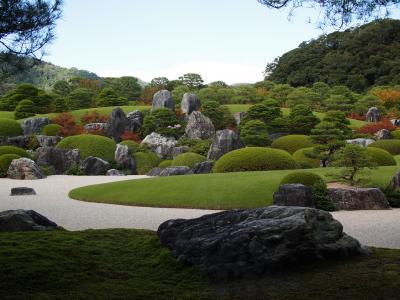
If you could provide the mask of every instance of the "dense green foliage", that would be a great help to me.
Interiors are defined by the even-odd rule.
[[[120,142],[121,145],[125,145],[128,146],[129,150],[133,153],[137,152],[139,150],[140,146],[141,145],[133,141],[129,140],[127,140]]]
[[[91,135],[83,134],[81,135],[70,136],[63,139],[58,143],[56,147],[62,149],[79,149],[81,159],[84,159],[90,156],[98,157],[105,160],[110,162],[114,160],[114,155],[116,147],[115,143],[112,139],[105,137],[97,135]]]
[[[392,155],[387,151],[383,149],[375,147],[367,147],[366,152],[369,156],[372,162],[379,166],[392,166],[396,165],[396,161]]]
[[[43,127],[41,131],[41,134],[48,136],[55,136],[59,135],[60,130],[62,127],[61,125],[55,124],[48,124]]]
[[[383,149],[387,151],[391,154],[393,155],[397,155],[400,154],[400,140],[394,139],[392,140],[380,140],[373,143],[368,146],[370,147],[374,147]]]
[[[35,115],[36,110],[35,105],[33,102],[33,101],[27,99],[19,102],[15,109],[15,114],[14,112],[15,119],[21,119],[30,117]]]
[[[391,132],[394,139],[399,139],[400,141],[400,130],[395,130]]]
[[[287,83],[293,86],[310,86],[316,82],[324,82],[330,85],[345,85],[356,91],[363,91],[374,85],[399,84],[400,80],[399,72],[400,68],[400,20],[385,19],[372,22],[368,24],[341,32],[334,32],[327,35],[323,35],[317,39],[301,43],[299,47],[284,54],[273,63],[267,66],[267,71],[271,72],[267,79],[280,83]]]
[[[268,131],[267,133],[268,128],[266,124],[263,122],[259,120],[251,120],[246,122],[241,126],[240,131],[240,136],[241,140],[245,143],[246,146],[260,146],[260,147],[269,145],[271,143],[268,137]]]
[[[178,142],[178,146],[188,146],[190,150],[188,151],[193,152],[199,154],[203,156],[207,156],[209,150],[212,142],[212,139],[199,140],[197,139],[190,139],[186,137],[181,137]]]
[[[0,119],[0,136],[4,136],[8,137],[17,136],[22,134],[22,129],[20,124],[16,121],[11,119],[1,118]]]
[[[292,134],[302,134],[309,135],[313,127],[317,125],[320,121],[313,113],[310,106],[306,105],[301,105],[299,104],[294,106],[290,113],[288,122],[289,124],[289,132]]]
[[[177,138],[181,136],[184,132],[184,127],[181,121],[176,117],[175,113],[170,110],[166,108],[162,108],[153,111],[148,115],[144,116],[143,124],[140,133],[143,138],[153,132],[156,132],[164,136],[169,136]]]
[[[0,146],[0,155],[9,154],[15,154],[21,157],[25,157],[30,158],[32,157],[23,149],[15,146]]]
[[[188,152],[187,153],[183,153],[176,156],[173,161],[172,160],[171,166],[188,166],[189,168],[193,168],[196,163],[202,162],[206,160],[206,157],[196,153]]]
[[[214,167],[214,172],[218,173],[233,172],[259,171],[268,170],[274,170],[295,169],[297,165],[293,158],[286,152],[282,150],[276,149],[257,147],[248,147],[229,152],[221,157],[216,163]]]
[[[164,160],[160,162],[158,166],[158,167],[163,169],[171,166],[172,162],[172,160]]]
[[[16,154],[4,154],[0,155],[0,177],[6,177],[8,169],[12,161],[12,160],[20,158],[20,156]]]
[[[298,150],[303,148],[307,148],[313,146],[313,143],[309,136],[303,135],[288,135],[279,138],[274,141],[273,142],[271,146],[273,148],[281,149],[286,151],[292,154]]]
[[[312,186],[318,182],[320,182],[325,183],[325,182],[322,177],[317,174],[310,172],[300,171],[297,171],[290,173],[287,175],[282,179],[280,184],[301,184],[312,187]]]
[[[139,175],[143,175],[147,174],[150,170],[156,167],[157,167],[160,162],[160,159],[155,153],[151,152],[137,152],[133,154],[136,164],[136,170]]]
[[[309,147],[307,148],[303,148],[298,150],[292,154],[293,157],[296,162],[304,168],[317,168],[320,166],[320,162],[319,159],[313,158],[307,156],[306,153],[312,153],[313,149],[313,147]]]
[[[219,130],[224,129],[230,127],[235,127],[236,123],[232,115],[229,110],[226,106],[221,106],[220,103],[213,101],[208,101],[202,104],[202,113],[209,118],[210,118],[216,130]]]

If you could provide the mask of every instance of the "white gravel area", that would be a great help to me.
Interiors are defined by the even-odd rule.
[[[180,218],[194,218],[217,211],[209,210],[141,207],[94,203],[73,200],[68,197],[69,191],[77,187],[89,185],[123,180],[148,178],[145,176],[72,176],[58,175],[39,180],[20,180],[0,179],[0,211],[14,209],[32,209],[42,214],[58,224],[69,230],[75,230],[113,228],[132,228],[156,230],[161,223],[169,219]],[[400,249],[400,208],[390,210],[350,211],[333,212],[333,216],[343,224],[345,232],[356,238],[365,245]],[[30,187],[35,189],[37,195],[31,196],[9,196],[12,187]]]

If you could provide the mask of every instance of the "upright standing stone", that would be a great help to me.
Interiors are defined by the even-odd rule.
[[[161,108],[167,108],[173,111],[175,110],[175,104],[171,94],[168,90],[161,90],[157,92],[153,95],[152,110],[155,110]]]
[[[237,125],[239,126],[241,122],[246,115],[248,113],[244,112],[238,112],[234,114],[234,118]]]
[[[20,159],[16,159],[12,160],[7,173],[7,177],[13,179],[31,180],[36,179],[41,179],[46,177],[41,171],[40,169],[34,161],[30,159],[26,158],[18,158]]]
[[[115,153],[115,160],[119,166],[123,168],[124,169],[129,170],[131,174],[137,173],[136,172],[136,167],[135,160],[133,159],[131,150],[125,145],[117,144],[116,150]]]
[[[135,132],[139,130],[142,126],[143,122],[143,114],[141,111],[137,110],[134,111],[127,114],[128,123],[128,127],[127,129],[131,132]]]
[[[121,140],[121,136],[124,131],[125,131],[128,124],[128,120],[125,114],[121,108],[119,107],[113,109],[108,120],[107,125],[107,135],[115,140],[118,144]]]
[[[379,140],[391,139],[393,138],[392,134],[389,130],[385,129],[382,129],[375,133],[375,136],[378,141]]]
[[[208,117],[204,116],[201,112],[197,111],[193,111],[190,115],[189,118],[185,131],[186,134],[188,138],[193,139],[207,139],[211,137],[215,134],[215,130],[214,126],[212,122]]]
[[[196,111],[200,109],[201,105],[200,98],[199,100],[198,96],[192,93],[185,93],[183,96],[181,103],[181,111],[186,114],[189,115],[194,111]]]
[[[50,122],[49,118],[45,117],[42,117],[38,118],[33,118],[22,121],[21,126],[23,130],[23,134],[26,135],[32,135],[39,134],[44,126],[50,124]]]
[[[217,160],[223,155],[231,151],[242,148],[245,146],[240,140],[238,135],[233,130],[227,129],[217,131],[212,143],[208,152],[207,159],[212,160]]]
[[[377,107],[370,107],[366,115],[366,121],[369,122],[376,122],[380,121],[380,115],[379,111]]]

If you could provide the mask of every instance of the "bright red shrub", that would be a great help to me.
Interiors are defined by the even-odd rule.
[[[102,115],[96,110],[94,110],[90,112],[87,112],[83,115],[81,117],[81,123],[84,125],[91,123],[106,123],[108,120],[108,116],[104,115]]]
[[[139,143],[142,141],[141,138],[140,138],[138,133],[128,132],[130,131],[126,131],[122,133],[121,138],[123,140],[129,140]]]
[[[352,112],[346,116],[347,117],[345,118],[358,120],[365,121],[366,118],[365,115],[361,115],[357,113],[353,112]]]
[[[392,122],[388,119],[383,119],[381,120],[382,121],[369,123],[365,125],[357,130],[358,133],[368,134],[372,134],[382,129],[386,129],[392,131],[396,129],[397,129],[397,127],[391,123]]]
[[[58,114],[56,117],[55,116],[52,120],[53,123],[62,126],[62,127],[58,133],[62,136],[68,136],[80,134],[83,132],[83,127],[79,125],[76,124],[74,116],[67,112],[66,112]]]

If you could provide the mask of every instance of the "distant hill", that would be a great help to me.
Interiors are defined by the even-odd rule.
[[[284,54],[266,67],[267,79],[280,83],[286,83],[296,86],[309,86],[316,82],[321,81],[331,85],[345,85],[353,90],[361,92],[374,85],[400,84],[400,20],[385,19],[375,21],[362,26],[343,31],[321,36],[317,39],[301,43],[298,47]]]

